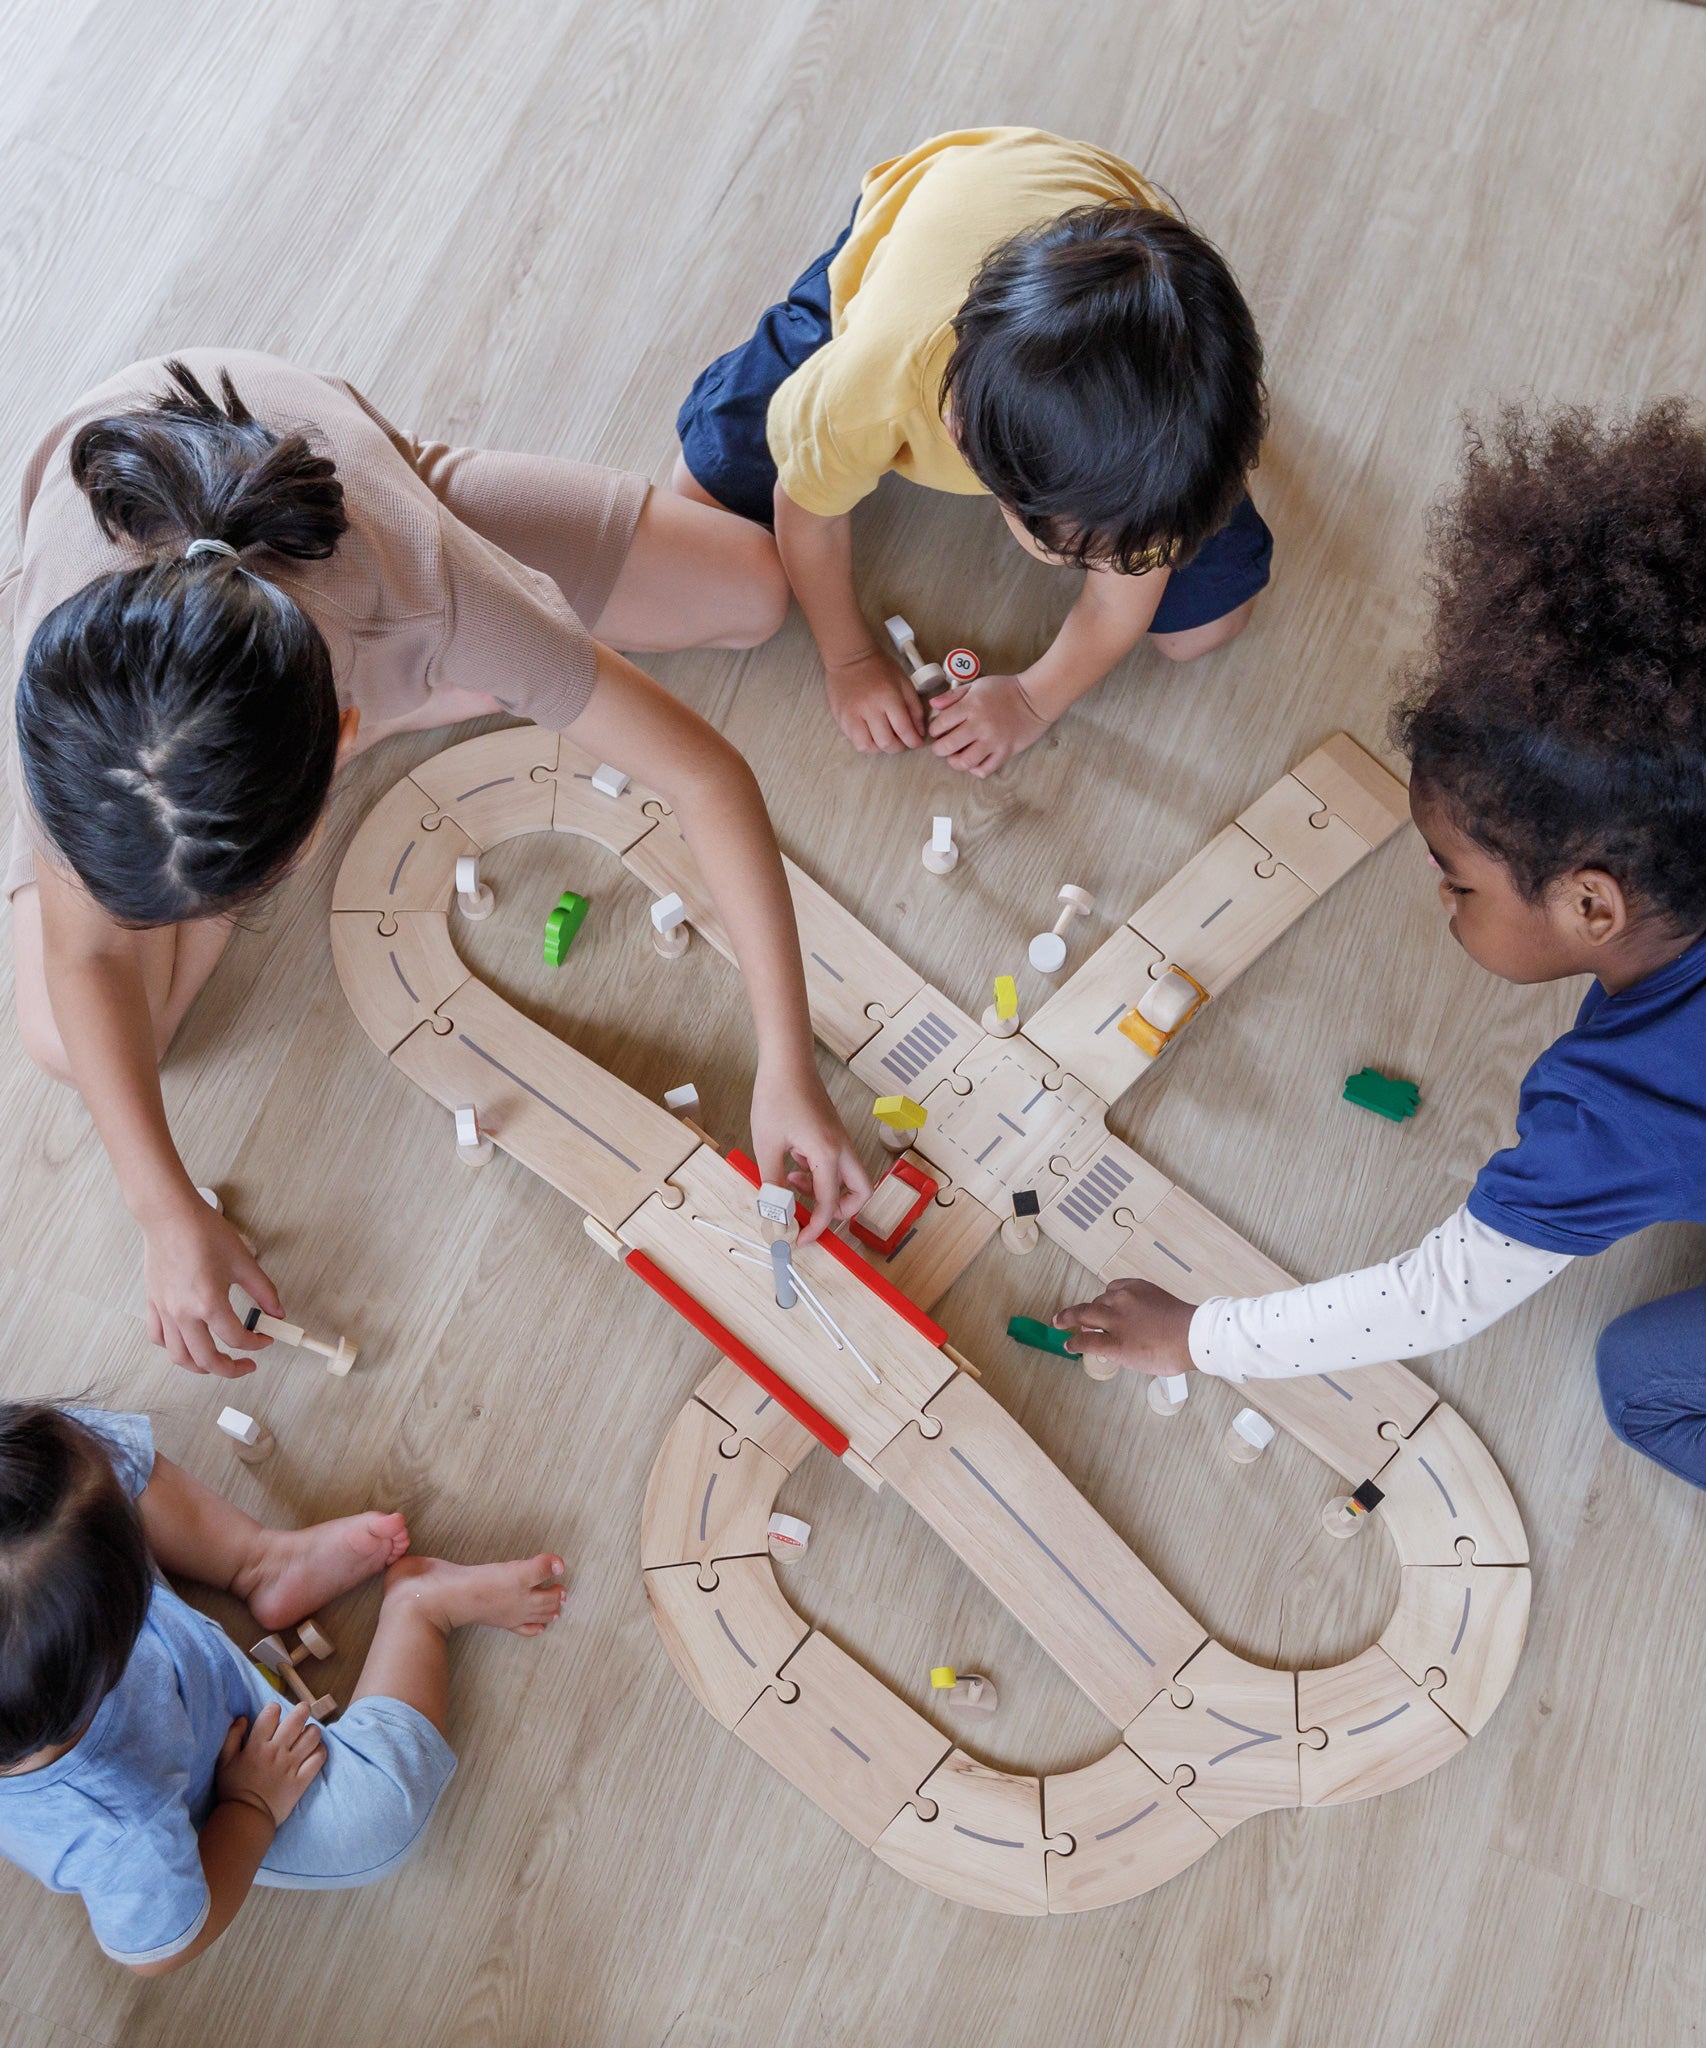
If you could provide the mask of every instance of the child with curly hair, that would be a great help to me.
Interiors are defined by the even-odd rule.
[[[1573,1028],[1535,1061],[1521,1087],[1516,1142],[1484,1165],[1465,1204],[1416,1247],[1375,1268],[1260,1297],[1190,1305],[1145,1282],[1123,1281],[1055,1318],[1082,1350],[1152,1374],[1194,1368],[1235,1381],[1339,1370],[1461,1343],[1516,1306],[1566,1266],[1658,1221],[1706,1220],[1706,430],[1674,400],[1613,423],[1582,409],[1506,413],[1490,443],[1472,434],[1460,494],[1437,516],[1433,537],[1437,607],[1428,652],[1397,715],[1396,734],[1412,761],[1411,812],[1431,855],[1452,934],[1478,966],[1518,984],[1594,975]],[[1706,1487],[1706,1286],[1698,1286],[1619,1316],[1600,1336],[1597,1370],[1606,1416],[1618,1437],[1693,1484]]]

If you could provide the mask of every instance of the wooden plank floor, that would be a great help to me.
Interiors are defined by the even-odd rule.
[[[765,649],[655,664],[752,754],[788,851],[974,1015],[1069,879],[1100,899],[1078,955],[1330,728],[1380,744],[1390,674],[1416,642],[1425,504],[1452,470],[1459,409],[1525,390],[1620,402],[1706,383],[1706,13],[1665,0],[978,0],[638,0],[546,4],[14,0],[0,8],[0,475],[10,478],[65,400],[133,356],[208,341],[270,348],[351,377],[396,419],[437,435],[666,469],[681,390],[839,226],[862,166],[960,121],[1036,121],[1119,148],[1176,193],[1244,278],[1270,349],[1274,427],[1255,490],[1278,534],[1277,582],[1237,647],[1185,674],[1142,653],[1004,777],[974,786],[923,760],[863,762],[834,737],[799,619]],[[437,740],[393,741],[348,778],[321,851],[235,943],[171,1057],[167,1094],[192,1171],[227,1187],[297,1315],[362,1340],[352,1379],[274,1360],[250,1387],[282,1448],[251,1474],[212,1431],[221,1395],[143,1345],[136,1242],[82,1108],[8,1053],[0,1061],[0,1390],[95,1395],[154,1411],[164,1448],[274,1518],[403,1506],[420,1546],[466,1557],[561,1545],[575,1574],[566,1618],[545,1644],[464,1638],[453,1653],[459,1771],[422,1855],[388,1885],[347,1895],[257,1894],[214,1953],[181,1976],[144,1986],[99,1959],[77,1906],[0,1869],[0,2043],[336,2044],[1074,2042],[1676,2043],[1699,2038],[1706,1979],[1706,1761],[1694,1733],[1706,1659],[1706,1503],[1608,1437],[1591,1381],[1594,1333],[1618,1309],[1703,1276],[1699,1233],[1657,1232],[1586,1265],[1429,1374],[1493,1447],[1523,1504],[1535,1556],[1534,1629],[1510,1699],[1467,1753],[1421,1784],[1362,1806],[1257,1819],[1158,1894],[1081,1919],[1001,1922],[948,1905],[886,1871],[693,1704],[655,1642],[638,1579],[638,1511],[655,1446],[708,1360],[704,1344],[592,1250],[567,1204],[506,1160],[473,1177],[454,1162],[447,1119],[363,1039],[334,982],[325,914],[340,850],[369,803]],[[1411,1242],[1451,1206],[1509,1126],[1518,1078],[1580,991],[1519,991],[1476,974],[1448,941],[1413,837],[1359,869],[1252,971],[1113,1121],[1161,1167],[1291,1269],[1316,1275]],[[1053,1308],[1077,1273],[1050,1247],[1020,1262],[991,1247],[941,1313],[997,1394],[1222,1641],[1257,1659],[1323,1664],[1369,1640],[1397,1592],[1390,1554],[1318,1533],[1329,1475],[1289,1442],[1249,1469],[1219,1452],[1231,1396],[1207,1385],[1175,1422],[1004,1342],[1007,1313]],[[595,848],[517,841],[487,862],[503,908],[466,938],[472,961],[514,1000],[649,1093],[691,1076],[722,1139],[742,1139],[752,1056],[739,988],[704,946],[668,967],[644,944],[642,890]],[[992,1764],[1068,1770],[1106,1747],[1100,1719],[914,1516],[811,1458],[781,1496],[816,1528],[790,1596],[927,1712],[927,1666],[944,1658],[997,1675],[1004,1702],[979,1751]],[[859,519],[865,608],[1011,663],[1044,643],[1070,588],[1004,543],[993,508],[889,485]],[[1400,1129],[1340,1105],[1339,1080],[1364,1062],[1420,1080],[1423,1113]],[[565,885],[596,902],[567,972],[539,967],[542,914]],[[946,881],[918,861],[932,811],[951,808],[964,857]],[[346,1689],[375,1610],[367,1594],[330,1613]]]

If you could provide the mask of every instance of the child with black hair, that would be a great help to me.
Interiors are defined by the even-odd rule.
[[[1519,1304],[1568,1264],[1661,1220],[1706,1221],[1706,432],[1677,400],[1609,425],[1583,410],[1506,414],[1491,447],[1472,436],[1461,491],[1434,523],[1436,611],[1429,652],[1398,715],[1396,733],[1412,760],[1411,812],[1428,848],[1454,938],[1486,970],[1520,984],[1594,975],[1573,1029],[1540,1056],[1522,1083],[1515,1144],[1484,1165],[1464,1206],[1415,1248],[1382,1266],[1262,1297],[1190,1305],[1145,1282],[1123,1280],[1055,1317],[1080,1350],[1153,1374],[1195,1368],[1235,1381],[1350,1368],[1458,1344]],[[1598,1374],[1606,1415],[1618,1437],[1696,1485],[1706,1486],[1706,1287],[1697,1287],[1619,1316],[1598,1343]]]
[[[849,228],[763,316],[753,336],[703,371],[681,409],[675,490],[769,525],[824,661],[832,715],[858,750],[895,752],[925,744],[961,770],[985,777],[1033,742],[1143,638],[1181,662],[1221,647],[1242,631],[1269,572],[1272,538],[1244,489],[1265,427],[1261,345],[1250,312],[1223,257],[1118,156],[1032,128],[983,128],[945,133],[867,172]],[[927,719],[910,680],[873,638],[856,599],[849,514],[890,469],[936,491],[993,494],[1016,541],[1036,558],[1089,572],[1055,642],[1020,675],[985,674],[934,699]]]
[[[1,1403],[0,1408],[0,1854],[57,1891],[81,1894],[102,1950],[144,1976],[165,1975],[202,1953],[227,1928],[254,1884],[292,1889],[348,1889],[388,1875],[411,1855],[456,1764],[446,1738],[449,1634],[478,1623],[537,1637],[563,1606],[563,1559],[552,1555],[472,1567],[412,1556],[402,1516],[372,1512],[289,1532],[265,1529],[155,1452],[147,1417],[35,1403]],[[283,1711],[268,1678],[211,1622],[165,1585],[163,1570],[239,1596],[264,1629],[284,1629],[372,1575],[385,1573],[384,1602],[363,1672],[342,1718],[322,1728],[300,1704]]]
[[[857,1209],[870,1183],[819,1077],[790,891],[759,788],[745,760],[717,731],[614,650],[753,645],[774,630],[788,599],[772,542],[738,517],[651,489],[645,477],[551,457],[425,443],[396,431],[349,384],[255,352],[201,350],[132,365],[83,398],[40,442],[23,479],[21,560],[0,591],[16,644],[17,823],[4,889],[13,906],[17,1013],[26,1052],[83,1094],[143,1237],[148,1332],[181,1366],[233,1377],[271,1340],[244,1332],[228,1302],[234,1284],[279,1316],[277,1293],[233,1227],[201,1199],[174,1146],[159,1088],[158,1064],[225,947],[236,915],[287,872],[311,840],[339,763],[380,738],[503,711],[549,726],[655,789],[673,807],[716,902],[749,991],[759,1055],[752,1105],[753,1149],[766,1178],[812,1187],[811,1239]]]

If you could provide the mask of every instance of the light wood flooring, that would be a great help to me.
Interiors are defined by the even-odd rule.
[[[1662,0],[591,0],[546,4],[14,0],[0,12],[0,467],[9,479],[61,405],[125,360],[191,342],[266,347],[343,374],[423,432],[666,470],[684,386],[836,231],[863,166],[967,121],[1031,121],[1100,140],[1152,172],[1231,254],[1270,349],[1274,429],[1254,488],[1278,535],[1277,580],[1236,648],[1182,673],[1141,652],[1008,774],[976,786],[925,760],[859,760],[832,733],[801,621],[759,651],[654,664],[751,753],[788,851],[974,1012],[1067,879],[1097,893],[1092,940],[1332,727],[1381,744],[1391,677],[1418,639],[1425,506],[1452,473],[1460,411],[1530,391],[1618,403],[1706,383],[1706,13]],[[0,1869],[0,2048],[125,2044],[854,2044],[1671,2044],[1700,2039],[1706,1991],[1706,1501],[1609,1437],[1591,1378],[1595,1333],[1619,1309],[1706,1275],[1699,1232],[1656,1232],[1572,1271],[1517,1316],[1424,1369],[1491,1444],[1524,1507],[1536,1560],[1532,1639],[1510,1699],[1464,1755],[1418,1786],[1355,1808],[1262,1817],[1162,1891],[1112,1912],[1044,1922],[982,1918],[900,1881],[699,1711],[655,1642],[638,1575],[637,1515],[653,1451],[709,1349],[591,1248],[569,1206],[509,1161],[466,1174],[443,1115],[361,1036],[332,975],[329,879],[363,809],[437,739],[393,741],[349,776],[320,854],[237,940],[171,1056],[167,1095],[188,1163],[228,1191],[297,1315],[362,1341],[349,1381],[282,1358],[249,1385],[281,1451],[251,1475],[211,1427],[223,1394],[143,1344],[137,1243],[80,1103],[0,1056],[0,1391],[80,1393],[152,1411],[163,1447],[259,1513],[282,1519],[403,1506],[421,1547],[464,1557],[563,1547],[575,1591],[549,1640],[460,1639],[453,1660],[459,1770],[422,1855],[389,1884],[347,1895],[257,1894],[209,1958],[147,1986],[100,1959],[77,1905]],[[1415,839],[1405,834],[1315,909],[1115,1114],[1117,1128],[1278,1260],[1312,1275],[1399,1249],[1450,1209],[1510,1125],[1519,1077],[1581,992],[1515,989],[1478,974],[1448,941]],[[1247,1469],[1217,1448],[1232,1401],[1208,1386],[1177,1422],[1005,1342],[1008,1313],[1051,1310],[1083,1277],[1048,1247],[1022,1262],[991,1248],[942,1311],[991,1387],[1215,1633],[1258,1659],[1325,1663],[1369,1640],[1396,1592],[1381,1543],[1330,1544],[1316,1524],[1330,1476],[1288,1441]],[[504,908],[468,942],[480,971],[647,1092],[694,1077],[721,1139],[742,1139],[752,1059],[740,988],[704,946],[668,968],[643,943],[640,887],[587,846],[517,841],[488,864]],[[980,1753],[1028,1769],[1075,1765],[1105,1744],[1101,1721],[917,1519],[812,1458],[782,1496],[816,1531],[789,1595],[919,1705],[940,1659],[994,1673],[1004,1697]],[[964,639],[1011,663],[1044,643],[1070,588],[1007,545],[992,507],[889,485],[860,517],[861,583],[872,618],[902,608],[932,652]],[[1421,1082],[1423,1112],[1398,1128],[1340,1104],[1341,1077],[1366,1062]],[[563,974],[538,965],[542,912],[565,885],[596,909]],[[933,809],[952,809],[964,858],[945,883],[917,858]],[[345,1690],[372,1622],[370,1594],[330,1612]]]

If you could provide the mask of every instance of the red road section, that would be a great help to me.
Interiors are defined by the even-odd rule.
[[[624,1263],[707,1339],[769,1394],[822,1445],[839,1459],[849,1448],[849,1439],[820,1414],[700,1304],[639,1249],[627,1249]]]

